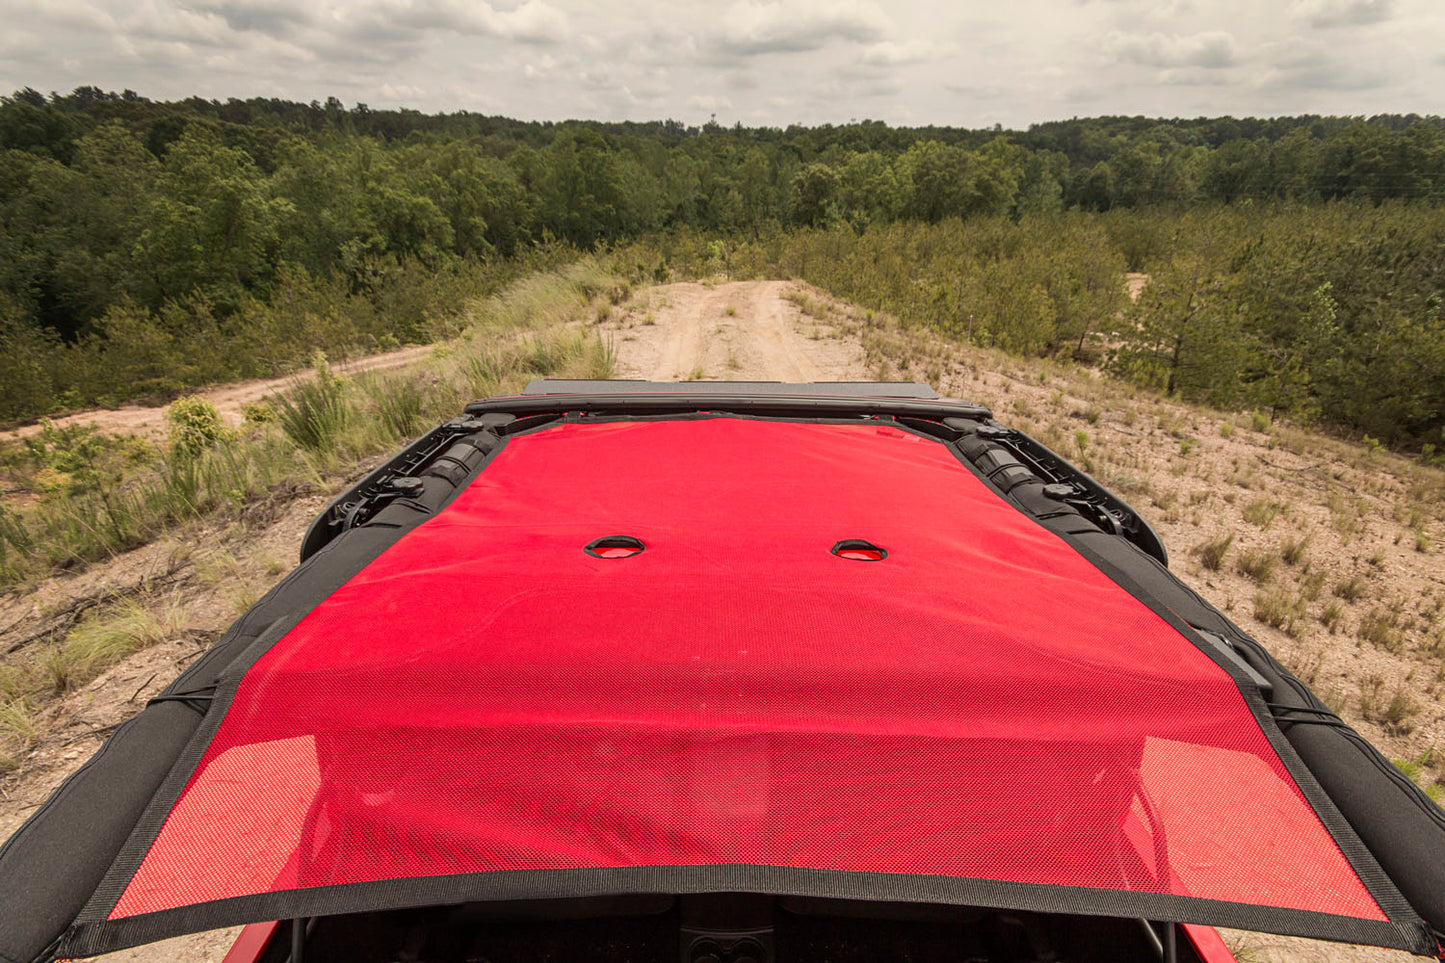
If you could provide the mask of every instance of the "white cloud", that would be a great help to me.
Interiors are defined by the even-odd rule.
[[[862,63],[877,66],[895,66],[918,63],[928,59],[935,48],[930,42],[919,40],[910,40],[905,42],[883,41],[864,48],[860,58]]]
[[[713,112],[731,108],[732,103],[728,98],[706,95],[696,95],[688,98],[687,105],[698,110]]]
[[[85,0],[18,0],[11,9],[12,16],[34,16],[55,27],[74,30],[112,32],[117,29],[116,20],[109,12]]]
[[[492,13],[492,25],[498,37],[532,43],[559,43],[566,39],[568,28],[568,18],[564,12],[540,0],[529,0],[512,11]]]
[[[1218,69],[1236,65],[1238,58],[1233,35],[1222,31],[1208,31],[1189,36],[1167,35],[1159,32],[1145,34],[1115,32],[1107,39],[1106,48],[1112,56],[1121,61],[1163,68],[1195,67],[1209,69]]]

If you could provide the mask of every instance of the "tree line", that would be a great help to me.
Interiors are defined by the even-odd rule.
[[[675,233],[636,243],[625,251],[642,271],[664,262],[696,275],[723,268],[735,276],[799,277],[844,299],[973,344],[1100,366],[1143,387],[1233,410],[1258,410],[1308,423],[1333,425],[1438,458],[1445,441],[1445,209],[1396,201],[1379,205],[1358,203],[1212,206],[1179,211],[1150,208],[1099,213],[1083,211],[878,224],[857,232],[847,225],[779,231],[756,239],[736,239],[721,255],[707,234]],[[1134,303],[1126,296],[1125,270],[1131,267],[1148,271],[1149,280]]]
[[[1421,365],[1390,368],[1398,398],[1381,407],[1356,390],[1361,366],[1385,365],[1397,344],[1422,345],[1439,330],[1440,199],[1445,198],[1445,120],[1411,115],[1196,120],[1101,117],[1035,125],[1027,130],[891,127],[880,122],[777,129],[658,123],[526,122],[467,113],[436,114],[267,99],[161,102],[86,86],[64,96],[25,89],[0,100],[0,417],[14,418],[283,369],[317,350],[367,350],[429,338],[453,325],[467,297],[490,292],[525,268],[644,238],[717,237],[848,296],[1017,351],[1086,353],[1118,314],[1122,270],[1150,270],[1157,278],[1111,340],[1120,370],[1143,382],[1225,403],[1261,404],[1403,441],[1438,430],[1440,377]],[[1239,373],[1220,380],[1226,355]]]

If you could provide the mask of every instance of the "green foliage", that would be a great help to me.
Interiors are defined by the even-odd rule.
[[[452,416],[464,402],[480,394],[517,391],[535,376],[608,377],[616,360],[610,343],[568,324],[582,316],[592,301],[618,290],[619,279],[607,263],[586,257],[556,270],[543,270],[518,281],[474,308],[466,335],[438,349],[416,372],[363,376],[353,385],[335,376],[321,354],[315,358],[316,373],[277,399],[247,408],[247,431],[217,433],[210,443],[163,455],[139,439],[98,435],[92,427],[59,428],[47,423],[17,451],[5,451],[4,469],[19,486],[41,493],[38,503],[17,508],[0,504],[0,584],[9,584],[134,548],[182,520],[230,513],[282,487],[295,489],[321,485],[320,471],[330,471],[352,459],[394,448],[399,440],[414,435],[426,422]],[[217,424],[203,404],[182,403],[183,421],[209,438]],[[77,678],[74,659],[54,667],[67,679]]]
[[[398,440],[406,440],[414,437],[423,429],[426,389],[421,380],[413,376],[398,376],[378,379],[366,386],[376,408],[377,417],[383,429]]]
[[[837,172],[830,166],[819,163],[812,163],[800,168],[793,178],[791,188],[790,214],[796,222],[809,226],[816,226],[838,218],[836,199],[840,189],[841,180]]]
[[[61,499],[114,491],[130,468],[150,460],[154,453],[150,445],[137,437],[104,435],[89,425],[57,426],[42,418],[39,433],[24,439],[27,465],[23,468],[30,474],[30,485],[44,496]]]
[[[215,404],[202,397],[193,395],[177,399],[167,410],[168,434],[168,445],[173,456],[184,458],[194,458],[227,439],[231,433]]]
[[[1408,778],[1422,787],[1430,799],[1438,804],[1445,800],[1445,781],[1434,777],[1432,770],[1441,764],[1437,752],[1433,747],[1416,757],[1391,760],[1393,764]]]
[[[183,393],[207,382],[291,370],[318,349],[335,357],[454,335],[466,326],[466,305],[537,267],[557,264],[584,250],[653,235],[678,258],[651,255],[629,275],[638,282],[706,268],[745,278],[782,273],[954,337],[1024,353],[1103,361],[1136,383],[1209,403],[1339,426],[1391,446],[1445,446],[1445,292],[1438,267],[1445,256],[1445,123],[1436,117],[1151,120],[1113,117],[1040,124],[1025,131],[890,128],[879,122],[780,131],[656,124],[530,124],[464,113],[437,115],[268,100],[159,102],[84,87],[64,96],[20,90],[0,104],[0,418],[28,418],[68,406]],[[1126,304],[1119,275],[1125,269],[1152,275],[1137,305]],[[721,269],[707,244],[724,244]]]
[[[243,423],[247,426],[259,426],[274,423],[277,417],[275,406],[263,401],[264,402],[246,402],[241,405]]]

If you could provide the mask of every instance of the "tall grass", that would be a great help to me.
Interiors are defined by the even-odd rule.
[[[274,397],[272,402],[279,425],[287,437],[300,448],[315,453],[330,453],[335,451],[340,437],[352,412],[346,398],[346,384],[332,372],[324,355],[319,353],[313,358],[314,378],[296,381],[290,391]]]
[[[609,264],[594,258],[524,277],[500,293],[472,304],[466,312],[467,329],[410,370],[343,377],[332,372],[323,355],[313,357],[314,373],[268,401],[274,421],[252,424],[209,445],[154,450],[126,465],[88,472],[84,488],[58,493],[20,510],[0,505],[0,587],[103,558],[143,545],[177,523],[218,513],[236,513],[248,503],[284,486],[325,488],[327,475],[343,473],[347,466],[418,435],[427,424],[457,415],[466,401],[493,393],[518,390],[533,377],[609,377],[615,367],[615,350],[586,324],[597,302],[605,303],[627,291]],[[57,436],[58,443],[104,449],[107,439],[80,434]]]

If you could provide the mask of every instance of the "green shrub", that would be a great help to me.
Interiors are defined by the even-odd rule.
[[[277,419],[276,409],[269,403],[263,402],[246,402],[241,405],[241,410],[244,423],[249,426],[256,426],[274,423]]]
[[[194,458],[229,438],[232,434],[214,403],[200,396],[193,395],[179,398],[168,407],[166,414],[168,425],[168,445],[174,455],[185,458]]]

